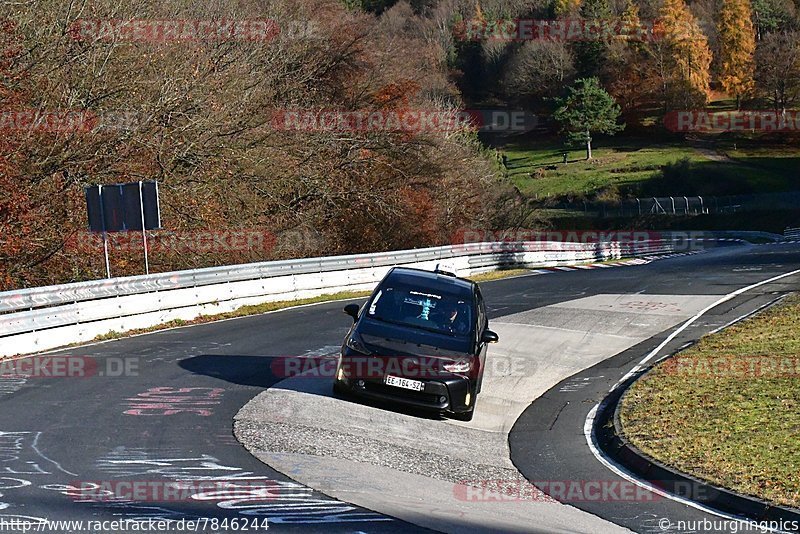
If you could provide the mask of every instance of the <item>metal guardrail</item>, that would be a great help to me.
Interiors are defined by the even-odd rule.
[[[800,238],[800,228],[786,228],[784,231],[784,237],[790,239],[796,239]]]
[[[406,264],[415,262],[448,259],[465,255],[488,254],[503,252],[518,252],[546,246],[555,253],[579,249],[581,244],[553,242],[517,243],[500,242],[496,243],[474,243],[392,252],[278,261],[210,268],[117,278],[32,288],[0,293],[0,313],[10,312],[107,298],[188,288],[193,288],[217,284],[303,274]]]
[[[647,241],[586,243],[556,242],[511,242],[475,243],[390,252],[268,262],[200,269],[33,288],[0,293],[0,356],[40,351],[73,343],[89,341],[102,334],[149,327],[176,319],[190,320],[200,315],[227,312],[244,305],[298,299],[350,290],[367,290],[373,287],[391,266],[402,265],[431,269],[446,260],[461,276],[511,267],[543,267],[574,264],[626,257],[644,257],[663,254],[687,247],[689,243],[720,238],[696,233],[692,237],[661,234],[659,239]]]
[[[481,243],[447,247],[437,247],[405,251],[268,262],[163,273],[33,288],[0,293],[0,313],[70,303],[75,303],[98,299],[187,288],[193,288],[217,284],[311,273],[317,273],[452,258],[458,253],[476,254],[506,249],[510,245],[506,243]]]

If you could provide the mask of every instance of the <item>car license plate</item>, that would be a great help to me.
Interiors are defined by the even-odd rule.
[[[398,377],[390,375],[385,375],[385,384],[406,389],[417,391],[422,391],[424,387],[424,383],[419,381]]]

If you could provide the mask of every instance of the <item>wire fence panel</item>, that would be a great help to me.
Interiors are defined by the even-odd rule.
[[[654,214],[663,215],[683,215],[722,214],[755,211],[766,211],[792,209],[800,209],[800,192],[724,196],[690,196],[646,197],[624,200],[617,202],[566,202],[547,207],[551,215],[567,217],[580,215],[605,218],[616,217],[634,217]]]

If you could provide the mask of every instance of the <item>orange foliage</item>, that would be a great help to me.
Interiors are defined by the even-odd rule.
[[[378,90],[373,97],[375,104],[379,107],[385,109],[407,109],[411,102],[421,89],[420,84],[412,80],[401,80],[386,85]]]

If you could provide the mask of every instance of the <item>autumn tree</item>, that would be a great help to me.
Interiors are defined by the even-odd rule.
[[[575,76],[575,69],[572,55],[563,42],[542,40],[531,40],[522,44],[509,62],[504,79],[504,90],[506,97],[512,101],[523,101],[527,99],[540,100],[561,94],[564,88],[572,82]]]
[[[562,129],[567,133],[569,141],[585,143],[587,156],[587,160],[592,159],[592,133],[602,133],[611,135],[624,129],[624,124],[617,124],[620,113],[620,108],[609,94],[601,87],[597,78],[578,79],[570,89],[567,96],[558,100],[554,118],[562,125]]]
[[[704,105],[710,90],[710,68],[712,57],[707,38],[689,9],[683,0],[665,0],[660,12],[659,26],[653,51],[656,56],[657,74],[661,79],[665,107],[675,100],[688,107],[694,104]]]
[[[641,19],[639,6],[633,0],[628,0],[620,17],[620,39],[636,43],[640,43],[649,36],[642,33],[643,28]]]
[[[756,86],[759,94],[765,98],[776,112],[781,113],[800,100],[800,34],[787,32],[781,32],[766,35],[758,44],[755,55],[757,68],[755,74]]]
[[[718,24],[719,44],[720,82],[723,89],[736,98],[737,109],[740,108],[741,98],[751,93],[754,87],[754,65],[753,58],[756,46],[753,25],[751,19],[751,5],[749,0],[722,0]]]
[[[556,18],[562,18],[574,15],[580,10],[582,0],[554,0],[553,5],[553,12]]]
[[[481,153],[473,131],[356,131],[281,129],[272,120],[284,110],[362,112],[400,110],[453,113],[462,107],[457,89],[448,78],[447,52],[434,21],[419,16],[404,2],[384,2],[381,16],[345,7],[340,0],[276,0],[268,5],[211,3],[174,0],[134,7],[111,0],[97,0],[82,11],[48,0],[33,0],[8,7],[16,28],[13,34],[24,54],[1,56],[0,93],[3,108],[86,112],[99,119],[96,127],[67,132],[3,131],[0,135],[0,283],[7,288],[82,280],[103,275],[102,251],[75,250],[69,243],[87,227],[82,188],[92,184],[158,179],[165,233],[254,229],[275,235],[275,248],[237,251],[151,250],[151,272],[293,257],[443,244],[455,228],[483,221],[500,187],[490,160]],[[75,37],[71,29],[78,18],[93,20],[192,20],[273,19],[283,28],[272,40],[201,39],[155,42]],[[141,274],[141,252],[112,249],[111,258],[114,275]],[[308,21],[308,32],[295,32],[292,21]]]
[[[70,203],[69,178],[56,167],[50,166],[59,158],[48,157],[48,152],[62,152],[70,137],[68,133],[48,133],[35,128],[16,128],[15,114],[26,112],[33,113],[38,107],[35,82],[28,74],[28,57],[24,45],[24,27],[17,22],[4,19],[0,21],[0,111],[3,117],[0,139],[0,267],[0,291],[17,287],[28,273],[55,255],[63,244],[63,227],[52,222],[59,221],[68,225],[72,216],[69,212]],[[31,165],[29,159],[34,147],[41,147],[38,161],[47,166],[44,170]],[[52,268],[57,277],[69,272],[69,266],[57,264]]]
[[[632,0],[628,0],[625,8],[620,17],[620,35],[609,43],[607,49],[607,58],[601,75],[609,92],[620,105],[623,113],[629,115],[638,107],[650,101],[655,93],[652,72],[653,68],[651,55],[648,53],[649,41],[653,37],[651,28],[643,26],[639,13],[639,7]]]

